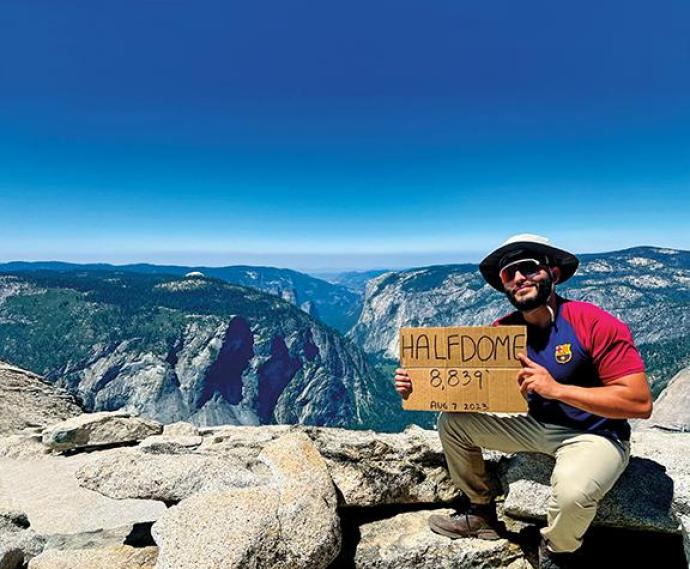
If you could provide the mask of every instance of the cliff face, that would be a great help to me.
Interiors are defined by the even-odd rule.
[[[363,308],[358,322],[349,333],[349,337],[367,352],[380,354],[392,359],[398,359],[398,329],[402,326],[486,325],[506,311],[504,300],[484,282],[474,265],[445,265],[385,273],[367,283]]]
[[[669,378],[690,361],[690,252],[646,247],[596,255],[581,255],[581,265],[575,277],[557,289],[559,293],[567,298],[592,302],[611,312],[629,325],[648,365],[657,394]],[[398,358],[398,328],[404,326],[486,325],[514,309],[507,300],[483,281],[476,265],[444,265],[386,273],[369,281],[360,318],[349,334],[350,338],[365,351],[391,359]]]
[[[398,405],[381,405],[386,401],[397,403],[390,382],[369,365],[363,353],[340,335],[282,299],[258,291],[210,279],[112,273],[49,273],[0,276],[0,358],[45,375],[46,379],[80,397],[88,411],[127,409],[167,423],[186,418],[200,425],[286,423],[391,428]]]

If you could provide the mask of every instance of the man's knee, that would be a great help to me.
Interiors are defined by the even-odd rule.
[[[580,480],[561,481],[552,487],[552,502],[558,510],[566,514],[570,514],[596,507],[603,495],[599,486],[595,480]]]

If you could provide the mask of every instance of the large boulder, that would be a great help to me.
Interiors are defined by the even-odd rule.
[[[402,433],[382,433],[371,431],[359,431],[339,428],[287,426],[239,427],[225,426],[201,431],[205,438],[198,452],[238,456],[247,461],[254,460],[266,444],[289,432],[305,432],[312,440],[324,459],[337,489],[341,506],[370,506],[386,504],[448,502],[459,495],[449,476],[438,433],[412,426]],[[489,461],[489,468],[492,472],[501,453],[488,452],[484,455]]]
[[[168,510],[152,527],[152,535],[160,549],[156,569],[214,569],[278,567],[280,556],[280,528],[277,514],[279,495],[277,490],[264,487],[251,487],[215,492],[210,492],[194,495]]]
[[[158,569],[181,569],[205,567],[216,569],[242,568],[246,567],[294,569],[304,568],[325,569],[338,554],[341,539],[335,491],[325,465],[309,438],[302,434],[290,434],[265,447],[260,456],[273,474],[271,485],[196,494],[170,509],[152,528],[152,534],[159,547]]]
[[[266,444],[293,430],[288,426],[269,426],[263,427],[229,426],[198,429],[191,430],[182,423],[166,426],[163,435],[148,437],[136,447],[112,451],[109,455],[95,454],[76,474],[80,485],[109,497],[118,499],[133,498],[160,500],[169,504],[178,502],[200,492],[227,490],[265,484],[270,476],[268,467],[257,458]],[[197,436],[201,436],[201,443],[197,444]]]
[[[472,538],[453,540],[430,531],[427,522],[430,514],[450,514],[452,510],[439,510],[424,510],[401,513],[391,517],[363,524],[359,529],[361,537],[356,549],[354,560],[354,566],[359,569],[452,569],[460,567],[485,568],[509,567],[513,569],[529,569],[530,565],[526,561],[519,546],[515,545],[504,539],[492,541]]]
[[[659,498],[665,501],[670,493],[671,512],[674,516],[683,537],[686,559],[690,565],[690,458],[690,433],[671,433],[651,430],[633,433],[632,443],[635,454],[659,465],[665,469],[665,476],[671,479],[671,492],[668,488],[668,481],[664,478],[666,495]],[[659,481],[660,477],[648,481],[650,487],[660,489]]]
[[[79,549],[62,551],[56,550],[48,550],[31,560],[27,569],[154,569],[157,556],[157,548],[151,547],[134,548],[130,546],[122,545],[117,547]]]
[[[123,412],[98,412],[78,416],[56,424],[46,429],[43,433],[43,443],[50,449],[62,452],[77,449],[123,444],[140,441],[150,436],[160,434],[164,427],[157,422],[133,416]]]
[[[53,386],[45,382],[40,376],[25,370],[0,362],[0,435],[5,435],[18,433],[28,428],[43,427],[83,413],[75,398],[62,389]]]
[[[259,456],[260,460],[269,466],[280,495],[277,514],[281,532],[282,545],[285,549],[284,567],[309,567],[315,569],[325,568],[339,554],[341,543],[340,521],[337,512],[338,501],[331,477],[323,459],[309,438],[304,433],[293,433],[285,436],[267,445]]]

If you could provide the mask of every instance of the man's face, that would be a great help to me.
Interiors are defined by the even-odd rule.
[[[521,271],[522,265],[518,263],[507,272],[510,279],[506,278],[507,282],[504,282],[504,290],[507,297],[513,306],[517,309],[523,311],[531,310],[540,306],[544,305],[547,301],[552,291],[553,280],[547,266],[541,265],[530,269],[529,264],[525,264],[524,275]]]

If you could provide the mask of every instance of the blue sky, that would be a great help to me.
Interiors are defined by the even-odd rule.
[[[395,267],[430,263],[473,261],[514,232],[539,232],[576,251],[591,252],[644,244],[690,249],[690,2],[579,2],[352,1],[341,2],[118,0],[48,2],[4,0],[0,5],[0,136],[0,260],[31,259],[202,264],[270,264],[308,270]]]

